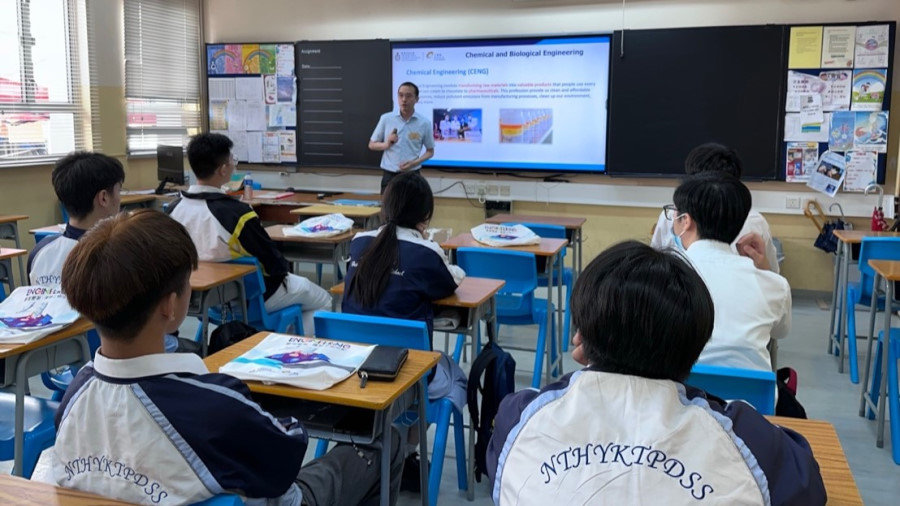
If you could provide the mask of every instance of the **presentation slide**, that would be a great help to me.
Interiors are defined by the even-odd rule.
[[[397,111],[396,91],[402,82],[414,82],[421,90],[416,112],[432,120],[436,154],[425,166],[485,169],[604,172],[606,167],[607,110],[609,80],[610,36],[605,36],[522,39],[408,42],[392,44],[394,106]]]

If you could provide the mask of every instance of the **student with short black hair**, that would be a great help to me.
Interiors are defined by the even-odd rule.
[[[688,178],[675,190],[673,206],[668,206],[666,211],[676,235],[684,246],[686,256],[704,280],[715,304],[715,326],[709,343],[700,355],[699,363],[718,366],[771,371],[772,366],[770,354],[767,348],[770,340],[785,338],[790,331],[792,298],[789,284],[785,278],[768,270],[768,261],[761,247],[742,249],[747,256],[736,254],[730,246],[740,231],[740,224],[751,208],[752,201],[750,191],[738,179],[723,172],[708,172]]]
[[[692,504],[702,501],[714,504],[779,504],[808,505],[824,504],[826,497],[820,472],[807,441],[798,433],[773,425],[743,401],[724,404],[683,383],[713,330],[714,305],[702,279],[685,260],[671,252],[655,250],[634,240],[610,247],[591,262],[577,280],[571,300],[573,324],[578,329],[573,356],[587,366],[538,391],[525,390],[509,395],[501,402],[486,455],[495,504]]]
[[[118,215],[95,226],[73,250],[64,268],[62,287],[71,305],[96,325],[103,343],[94,360],[80,370],[64,397],[56,414],[56,444],[49,456],[51,477],[59,485],[141,504],[192,504],[226,492],[246,497],[248,504],[311,505],[355,505],[378,497],[381,458],[375,449],[343,445],[301,467],[309,437],[297,420],[279,421],[253,401],[246,385],[234,377],[208,372],[201,358],[192,354],[163,354],[163,334],[177,329],[186,316],[191,292],[188,278],[198,262],[197,252],[185,228],[167,216],[151,209]],[[402,463],[395,434],[392,467],[392,503],[396,500]]]
[[[416,172],[404,172],[391,179],[384,193],[381,211],[384,224],[380,229],[358,233],[351,242],[350,255],[345,284],[347,288],[342,304],[342,312],[425,321],[428,326],[429,334],[433,333],[433,301],[452,295],[466,274],[461,268],[450,264],[440,246],[424,237],[424,233],[432,217],[434,209],[434,198],[428,182]]]
[[[306,278],[290,273],[288,263],[264,229],[258,216],[249,205],[226,194],[221,187],[230,181],[238,162],[232,153],[233,142],[225,135],[214,133],[203,133],[192,137],[187,149],[188,160],[198,182],[193,185],[169,206],[168,212],[176,220],[184,225],[189,232],[198,251],[200,260],[222,262],[238,257],[251,256],[258,258],[263,273],[265,306],[268,311],[274,311],[298,304],[302,306],[303,332],[311,336],[314,332],[313,312],[330,308],[331,297],[328,292]]]
[[[743,163],[735,150],[726,146],[715,143],[706,143],[692,149],[685,159],[684,168],[686,175],[691,176],[708,172],[722,172],[740,178],[743,171]],[[776,249],[773,242],[769,225],[765,218],[755,210],[751,209],[746,218],[742,221],[736,238],[732,243],[732,249],[736,252],[745,248],[747,242],[762,242],[769,265],[769,270],[778,274],[779,268]],[[674,248],[679,247],[675,236],[672,232],[671,222],[666,218],[664,210],[659,216],[649,245],[657,249]]]

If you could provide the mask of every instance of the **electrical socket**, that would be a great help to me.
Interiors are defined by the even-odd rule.
[[[487,192],[486,191],[485,183],[482,181],[478,181],[476,184],[476,195],[480,198],[484,198]]]
[[[801,200],[800,197],[785,197],[785,209],[800,209]]]
[[[511,194],[511,190],[509,185],[500,185],[499,188],[499,195],[505,197],[509,197]]]
[[[486,186],[486,194],[489,196],[495,196],[499,195],[498,185],[494,184],[490,184]]]

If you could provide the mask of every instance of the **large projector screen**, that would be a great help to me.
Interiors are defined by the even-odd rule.
[[[519,38],[515,39],[405,42],[392,44],[394,105],[396,110],[396,91],[402,82],[414,82],[421,90],[416,112],[431,120],[435,139],[435,155],[425,166],[476,169],[535,170],[559,172],[604,172],[606,164],[607,122],[610,46],[610,36],[584,36],[578,37]]]

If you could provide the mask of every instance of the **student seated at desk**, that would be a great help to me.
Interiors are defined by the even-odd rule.
[[[634,240],[611,247],[592,261],[577,280],[571,300],[573,324],[577,330],[573,357],[586,367],[539,391],[525,390],[507,396],[500,404],[486,456],[495,505],[535,504],[583,505],[592,504],[731,504],[824,505],[826,497],[820,470],[807,441],[799,434],[772,424],[745,402],[722,403],[683,383],[713,331],[714,303],[701,278],[684,259],[670,252],[659,252]]]
[[[385,189],[382,207],[383,226],[378,229],[357,234],[351,242],[349,263],[345,285],[347,289],[342,304],[342,312],[426,321],[429,333],[433,333],[433,301],[452,295],[466,274],[459,266],[450,265],[443,251],[438,244],[424,238],[423,234],[433,215],[434,203],[432,191],[426,180],[416,172],[403,172],[394,177]]]
[[[247,504],[311,505],[356,505],[378,496],[380,459],[376,450],[341,444],[327,454],[300,467],[309,441],[305,428],[295,420],[277,420],[252,400],[247,386],[234,377],[209,372],[199,356],[191,354],[163,354],[163,334],[177,329],[186,316],[191,292],[189,278],[199,259],[186,228],[160,212],[141,210],[107,219],[89,231],[73,250],[64,268],[62,285],[71,305],[96,325],[102,341],[94,361],[81,369],[63,399],[56,416],[58,434],[50,465],[53,481],[60,485],[141,504],[191,504],[225,492],[248,497]],[[392,501],[396,499],[402,463],[398,436],[394,434]]]
[[[713,171],[724,172],[740,178],[742,173],[742,163],[736,152],[732,149],[716,143],[707,143],[694,148],[688,155],[685,161],[685,172],[688,176]],[[773,242],[768,222],[761,214],[751,208],[736,239],[739,239],[754,233],[760,236],[764,242],[765,253],[769,263],[769,270],[778,274],[779,268],[776,249]],[[666,219],[665,212],[661,212],[652,236],[650,245],[658,250],[677,246],[677,238],[672,229],[672,222]],[[733,251],[738,252],[738,241],[733,241],[731,245]]]
[[[86,231],[102,220],[117,214],[120,210],[121,190],[125,175],[122,164],[116,159],[101,153],[91,152],[73,152],[57,162],[52,173],[52,182],[56,195],[70,217],[62,234],[49,236],[38,243],[29,255],[27,265],[29,281],[33,285],[60,285],[64,262],[69,254]],[[194,341],[166,335],[166,352],[199,352],[201,346]]]
[[[238,161],[231,152],[234,143],[225,135],[212,133],[195,135],[188,144],[187,155],[198,184],[193,185],[169,206],[168,213],[189,231],[199,254],[200,260],[222,262],[238,257],[253,256],[259,260],[263,273],[265,285],[264,299],[267,311],[276,311],[292,305],[302,304],[303,331],[308,335],[313,335],[314,325],[313,315],[316,310],[330,309],[331,297],[328,292],[306,278],[290,273],[288,263],[264,229],[259,218],[250,206],[224,193],[220,187],[230,181]]]

